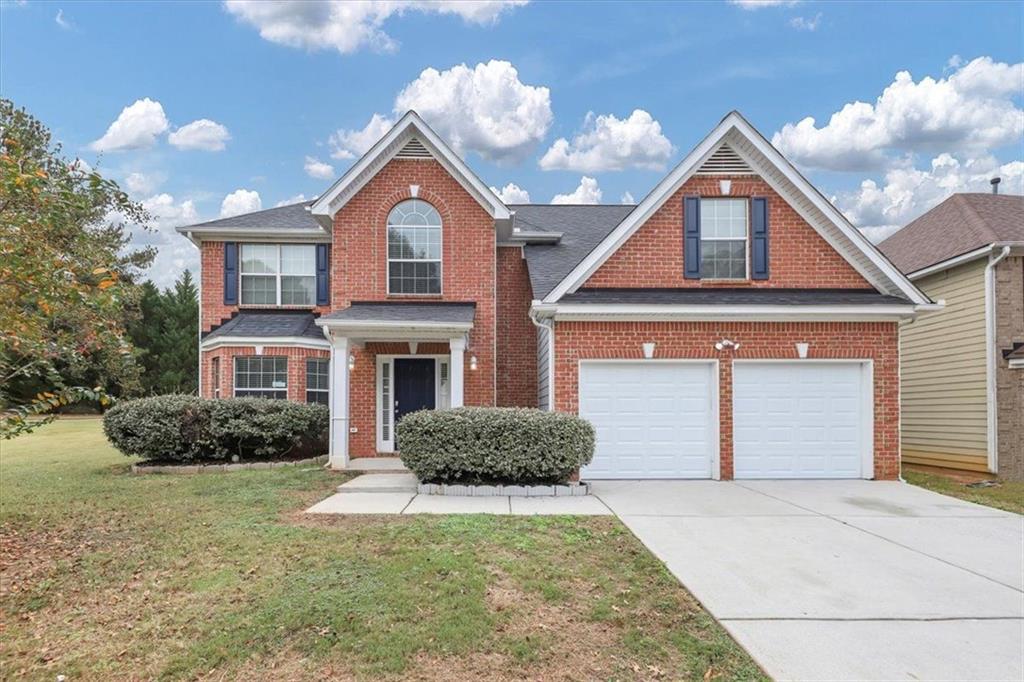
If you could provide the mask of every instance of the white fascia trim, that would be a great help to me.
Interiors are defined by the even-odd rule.
[[[315,321],[316,326],[326,327],[333,330],[366,329],[378,330],[385,329],[405,329],[416,330],[420,329],[439,330],[451,330],[459,332],[466,332],[472,329],[473,323],[420,322],[405,323],[392,321],[370,321],[336,320],[320,318]]]
[[[910,273],[906,276],[912,280],[917,280],[923,277],[940,272],[965,263],[982,258],[988,255],[996,249],[1008,246],[1013,250],[1024,248],[1024,242],[996,242],[960,255]]]
[[[343,192],[353,188],[357,191],[368,182],[376,173],[364,178],[364,173],[380,160],[387,162],[400,150],[399,145],[391,146],[411,129],[422,138],[430,150],[448,171],[481,205],[496,220],[508,220],[511,216],[511,212],[465,163],[422,119],[415,111],[410,110],[337,181],[312,204],[310,211],[315,216],[322,216],[332,220],[334,216],[345,204],[347,200],[331,206]]]
[[[941,304],[915,305],[824,306],[761,305],[725,305],[721,306],[654,304],[643,305],[623,304],[543,304],[532,308],[539,318],[551,317],[557,320],[670,321],[726,320],[749,321],[797,321],[818,320],[841,321],[873,321],[912,319],[920,312],[942,309]]]
[[[212,339],[201,342],[200,347],[201,351],[207,351],[222,347],[243,347],[252,346],[275,347],[291,347],[321,350],[329,350],[330,346],[329,342],[303,337],[253,337],[231,336],[217,336]]]
[[[176,228],[176,231],[185,235],[198,246],[203,241],[231,241],[244,240],[252,242],[268,242],[279,243],[290,242],[331,243],[331,234],[322,229],[268,229],[254,230],[250,228],[226,228],[222,227],[214,229],[188,229]]]
[[[771,163],[863,253],[909,300],[921,304],[930,303],[929,299],[921,292],[894,266],[829,202],[757,131],[737,112],[733,111],[678,164],[609,235],[554,288],[543,300],[547,303],[557,302],[564,295],[575,291],[656,211],[670,198],[732,130],[743,136]]]

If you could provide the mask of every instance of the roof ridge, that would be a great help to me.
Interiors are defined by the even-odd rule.
[[[981,236],[985,236],[990,241],[998,241],[998,235],[985,219],[981,216],[970,202],[965,197],[962,193],[952,194],[951,199],[955,201],[957,206],[965,216],[972,229]]]

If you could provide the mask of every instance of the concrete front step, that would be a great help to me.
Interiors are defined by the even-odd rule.
[[[345,483],[338,486],[337,492],[344,493],[416,493],[418,480],[413,473],[373,473],[360,475]]]
[[[350,471],[377,472],[393,472],[395,473],[408,471],[399,457],[359,457],[351,459],[345,469]]]

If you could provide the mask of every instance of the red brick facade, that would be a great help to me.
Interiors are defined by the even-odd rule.
[[[898,329],[896,322],[563,322],[555,324],[555,408],[560,411],[578,412],[578,364],[581,359],[642,358],[642,342],[656,342],[656,358],[715,359],[719,360],[719,421],[721,475],[723,479],[732,479],[732,359],[797,359],[796,342],[809,342],[808,358],[851,359],[873,360],[874,385],[874,444],[875,478],[894,479],[899,475],[899,406]],[[723,337],[741,343],[737,351],[715,351],[714,344]]]
[[[223,346],[202,353],[200,365],[202,390],[203,397],[211,398],[216,397],[232,397],[234,389],[234,357],[256,355],[256,349],[252,346]],[[300,402],[306,402],[306,359],[312,357],[329,358],[329,351],[306,348],[268,346],[262,348],[262,357],[286,357],[288,361],[288,399]],[[218,396],[216,392],[217,383],[214,368],[214,358],[219,359],[219,382],[220,392]]]
[[[496,401],[499,406],[536,406],[537,400],[537,332],[529,317],[532,293],[527,266],[520,247],[500,247],[498,252],[497,305],[497,370]]]
[[[693,176],[619,248],[585,283],[584,288],[609,288],[730,286],[805,288],[871,288],[870,284],[775,192],[761,178],[749,176]],[[759,196],[768,198],[769,214],[769,279],[743,282],[729,281],[710,282],[706,280],[684,278],[682,215],[684,196],[721,197],[720,184],[721,179],[731,179],[730,198]]]

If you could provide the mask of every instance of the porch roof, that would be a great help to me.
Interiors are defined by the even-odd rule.
[[[323,315],[315,322],[318,326],[350,336],[393,338],[399,336],[403,338],[423,338],[444,337],[467,332],[472,329],[475,316],[475,302],[423,302],[391,301],[387,302],[353,302],[349,307]]]

